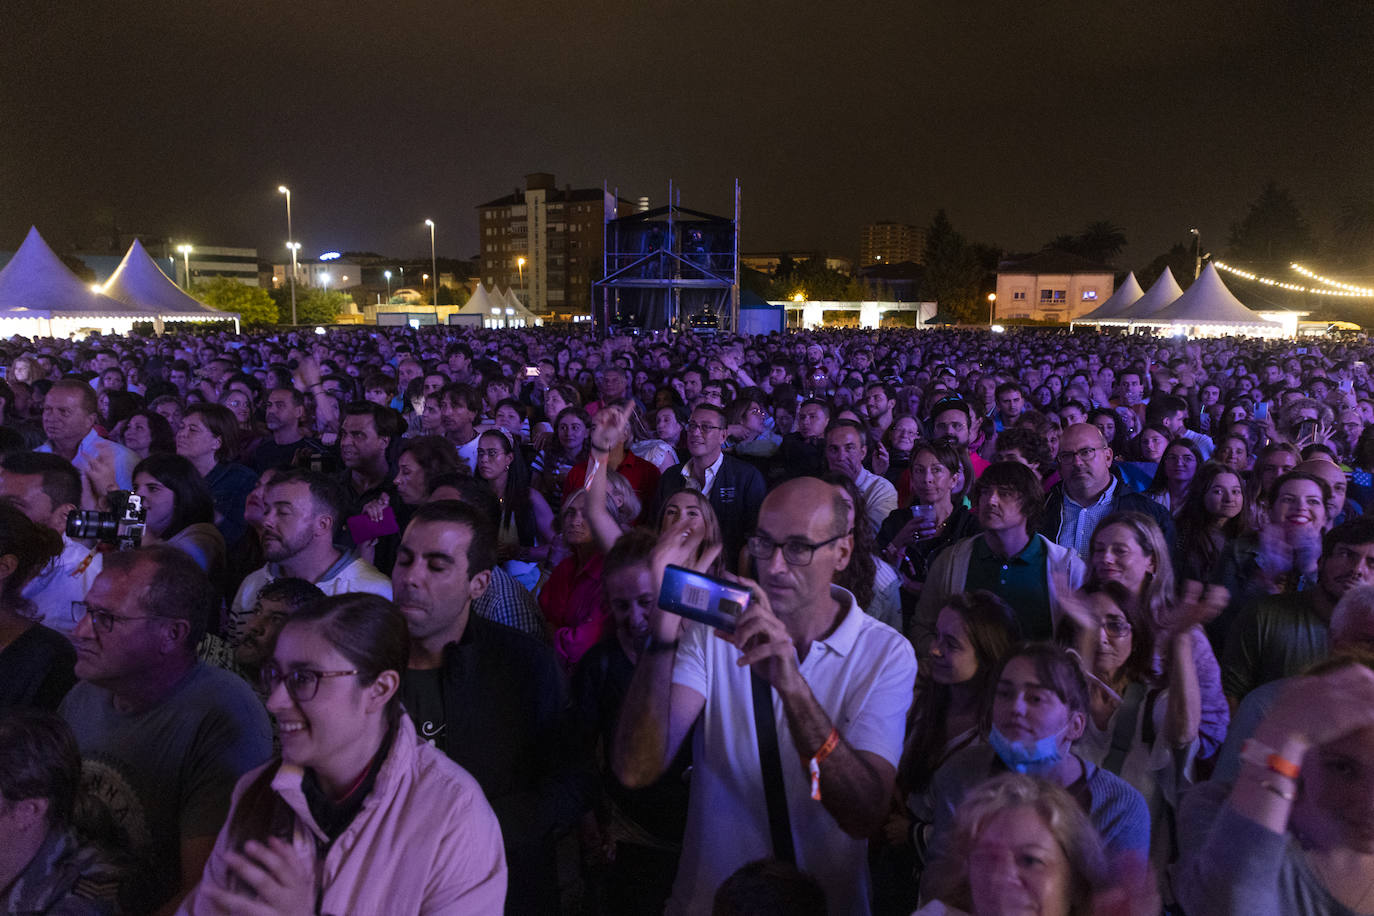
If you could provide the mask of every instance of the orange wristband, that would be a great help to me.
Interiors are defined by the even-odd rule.
[[[1242,746],[1240,759],[1263,767],[1268,770],[1291,780],[1297,780],[1301,771],[1300,765],[1292,762],[1281,756],[1272,748],[1255,739],[1251,738],[1246,740]]]
[[[808,767],[811,779],[811,798],[816,801],[821,801],[819,764],[827,758],[839,745],[840,737],[837,729],[833,728],[821,746],[808,761]]]

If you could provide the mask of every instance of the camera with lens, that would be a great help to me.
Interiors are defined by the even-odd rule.
[[[69,514],[66,525],[66,535],[78,539],[89,538],[116,545],[119,550],[135,549],[141,545],[146,523],[146,511],[141,497],[124,490],[113,490],[106,496],[111,507],[110,511],[86,510],[75,510]]]

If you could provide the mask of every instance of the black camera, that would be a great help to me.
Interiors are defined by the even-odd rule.
[[[121,550],[135,549],[141,545],[146,523],[146,510],[140,497],[123,490],[113,490],[106,496],[112,508],[107,512],[92,510],[76,510],[69,514],[66,525],[66,535],[76,539],[93,539],[114,544]]]

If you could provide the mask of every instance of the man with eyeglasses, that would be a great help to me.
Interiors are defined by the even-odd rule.
[[[196,660],[195,647],[205,632],[211,611],[211,584],[194,560],[176,548],[160,546],[109,554],[86,599],[73,607],[79,618],[71,637],[77,652],[76,674],[79,680],[58,710],[72,728],[83,756],[83,786],[105,802],[113,818],[126,832],[140,867],[130,912],[167,914],[198,881],[228,811],[231,793],[240,775],[265,762],[272,753],[271,727],[266,712],[251,687],[238,676]]]
[[[745,534],[753,528],[765,493],[763,476],[749,463],[722,452],[727,424],[724,410],[703,402],[694,408],[687,424],[685,438],[689,459],[666,470],[659,480],[655,505],[655,518],[672,495],[685,489],[694,489],[706,495],[716,514],[724,544],[723,559],[728,569],[736,569]]]
[[[708,912],[716,889],[737,867],[775,853],[764,798],[767,784],[777,785],[799,868],[816,877],[839,912],[869,913],[867,840],[886,818],[916,672],[914,652],[898,633],[862,612],[849,592],[830,583],[849,562],[854,544],[847,527],[848,508],[836,489],[813,477],[784,482],[765,499],[747,546],[759,581],[746,581],[753,596],[734,633],[722,639],[709,628],[655,608],[650,619],[651,636],[643,651],[621,713],[613,753],[615,774],[628,788],[647,786],[663,774],[694,725],[693,772],[681,862],[667,914]],[[666,563],[705,569],[708,557],[699,557],[700,535],[679,524],[665,532],[651,559],[656,595]],[[754,718],[755,677],[768,700],[781,760],[777,780],[765,781]]]
[[[1158,524],[1167,544],[1174,545],[1176,540],[1173,520],[1167,509],[1142,494],[1133,491],[1119,479],[1112,466],[1113,453],[1097,426],[1085,423],[1068,427],[1061,436],[1058,458],[1061,480],[1048,492],[1040,532],[1061,546],[1072,549],[1084,560],[1089,559],[1091,535],[1101,520],[1114,512],[1131,511],[1147,515]]]

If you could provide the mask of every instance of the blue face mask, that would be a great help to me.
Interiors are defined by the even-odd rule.
[[[1007,739],[994,725],[989,731],[988,742],[1000,760],[1010,769],[1018,773],[1036,776],[1044,775],[1065,757],[1059,746],[1060,739],[1069,728],[1067,724],[1055,733],[1030,743]]]

